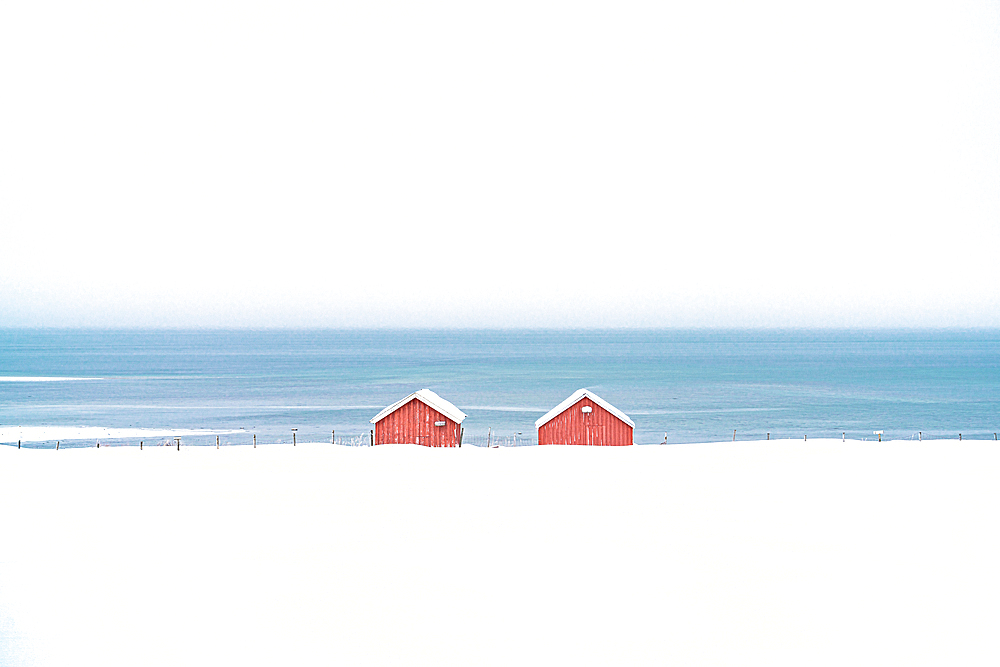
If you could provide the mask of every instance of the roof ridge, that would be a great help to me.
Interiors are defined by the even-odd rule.
[[[427,388],[416,391],[388,406],[371,419],[370,423],[375,424],[387,415],[392,413],[404,405],[415,399],[419,400],[426,405],[456,422],[460,423],[468,416],[450,402]]]
[[[536,429],[542,426],[567,410],[585,397],[589,398],[606,410],[630,426],[634,428],[635,424],[626,414],[591,391],[585,388],[581,388],[572,394],[566,399],[553,408],[535,422]]]

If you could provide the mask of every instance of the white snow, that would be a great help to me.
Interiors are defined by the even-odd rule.
[[[369,421],[374,424],[415,398],[448,417],[455,422],[461,424],[467,415],[450,402],[442,398],[434,392],[428,389],[421,389],[396,402],[385,408]]]
[[[169,438],[187,436],[226,434],[240,432],[233,430],[192,429],[107,428],[103,427],[35,426],[0,426],[0,443],[33,442],[83,440],[142,438]]]
[[[629,425],[634,428],[634,422],[623,412],[595,394],[586,388],[582,388],[575,392],[535,422],[536,429],[540,427],[566,410],[585,397],[590,399]]]
[[[0,663],[7,665],[666,665],[993,665],[1000,660],[995,634],[1000,618],[1000,447],[991,442],[850,442],[811,440],[637,447],[425,448],[406,445],[357,448],[312,444],[222,448],[111,448],[53,451],[0,447]]]

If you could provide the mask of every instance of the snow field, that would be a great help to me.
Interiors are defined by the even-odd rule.
[[[558,447],[429,449],[401,444],[362,449],[303,443],[262,447],[36,450],[0,447],[0,656],[13,665],[274,665],[471,665],[996,664],[1000,652],[994,639],[1000,594],[1000,447],[984,442],[850,442],[814,440],[611,448]]]

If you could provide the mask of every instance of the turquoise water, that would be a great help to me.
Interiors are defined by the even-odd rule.
[[[298,428],[298,440],[329,441],[332,429],[340,436],[368,433],[368,420],[386,405],[419,388],[429,387],[468,413],[466,437],[521,433],[524,443],[534,436],[533,421],[575,390],[586,386],[629,414],[635,422],[637,443],[711,441],[737,439],[827,437],[872,438],[874,430],[884,430],[886,438],[953,438],[991,439],[1000,428],[1000,331],[714,331],[698,330],[592,331],[352,330],[328,331],[144,331],[0,330],[0,376],[52,376],[89,378],[62,382],[0,382],[0,425],[244,429],[241,433],[222,436],[224,442],[249,443],[253,432],[263,441],[291,441],[291,428]],[[184,438],[190,444],[215,444],[213,437]]]

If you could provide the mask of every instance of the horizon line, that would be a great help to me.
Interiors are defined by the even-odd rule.
[[[1000,325],[925,325],[921,326],[879,325],[845,326],[820,325],[812,326],[769,326],[765,325],[743,326],[574,326],[521,326],[499,327],[465,326],[398,326],[394,325],[372,326],[199,326],[80,326],[68,325],[62,326],[0,325],[0,331],[147,331],[151,332],[172,331],[246,331],[250,332],[279,331],[762,331],[956,331],[1000,331]]]

